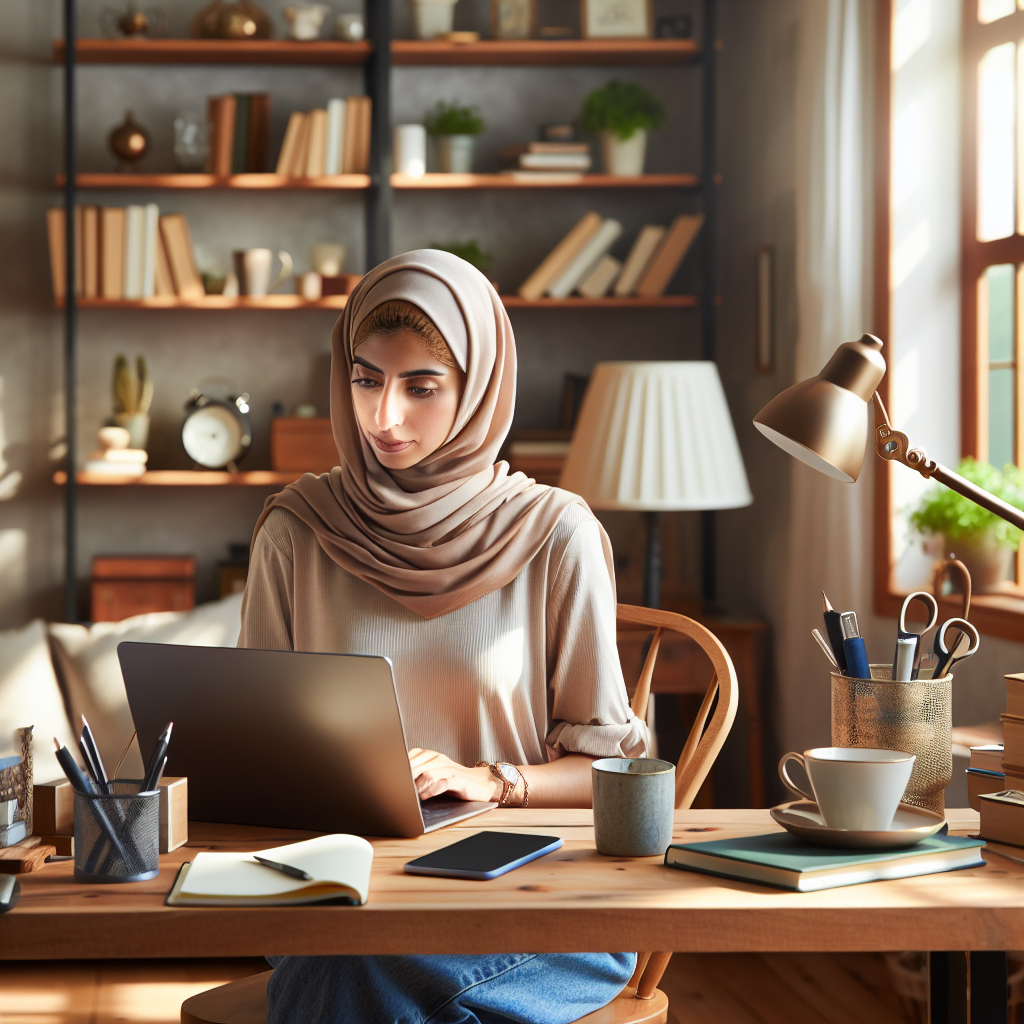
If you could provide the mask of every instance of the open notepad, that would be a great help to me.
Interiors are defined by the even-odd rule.
[[[367,900],[373,849],[366,840],[353,835],[335,834],[252,853],[201,852],[192,861],[183,865],[166,901],[169,906],[287,906],[332,901],[363,905]],[[303,871],[310,876],[310,881],[294,877],[255,861],[256,855]]]

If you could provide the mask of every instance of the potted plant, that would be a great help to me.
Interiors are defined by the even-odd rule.
[[[435,139],[437,162],[442,173],[469,173],[472,169],[475,136],[484,131],[485,123],[476,108],[440,100],[424,119],[427,132]]]
[[[620,176],[637,176],[643,173],[648,132],[659,127],[665,120],[665,110],[663,104],[639,83],[614,80],[587,96],[582,113],[582,126],[587,133],[598,136],[603,168],[606,174]]]
[[[1020,542],[1021,532],[991,512],[944,486],[936,486],[927,491],[909,518],[910,526],[920,534],[941,537],[944,553],[949,556],[954,555],[964,563],[971,574],[974,592],[999,592],[1009,575],[1010,561]],[[1009,464],[1001,471],[990,465],[968,458],[962,460],[957,470],[962,476],[1017,508],[1024,509],[1024,472]]]
[[[454,8],[458,0],[409,0],[412,9],[415,34],[418,39],[433,39],[451,32],[453,28],[454,18]]]
[[[127,429],[130,438],[129,446],[134,449],[146,449],[149,427],[149,411],[153,396],[153,386],[144,357],[138,356],[136,367],[132,368],[125,356],[119,354],[115,361],[113,385],[114,411],[113,424]]]

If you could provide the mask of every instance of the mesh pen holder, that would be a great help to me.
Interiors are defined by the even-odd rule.
[[[80,882],[111,883],[142,881],[155,877],[159,871],[159,791],[140,792],[142,780],[114,780],[110,782],[111,795],[76,793],[74,823],[75,855],[75,879]]]
[[[892,665],[870,665],[872,679],[855,679],[833,672],[831,676],[831,731],[833,746],[875,748],[904,751],[916,755],[913,771],[902,801],[943,815],[945,790],[952,777],[951,713],[952,674],[933,680],[892,681]]]

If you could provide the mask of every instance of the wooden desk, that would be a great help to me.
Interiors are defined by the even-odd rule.
[[[111,886],[74,884],[71,862],[55,863],[22,878],[21,903],[0,918],[0,959],[142,958],[255,956],[267,954],[476,953],[511,951],[665,950],[705,952],[764,951],[975,950],[1024,949],[1024,867],[987,852],[984,868],[800,894],[665,868],[659,858],[625,859],[601,857],[594,849],[590,810],[503,810],[416,840],[376,840],[369,903],[364,907],[169,909],[162,904],[180,865],[203,849],[255,849],[307,837],[303,832],[194,824],[189,845],[161,858],[161,875],[150,882]],[[561,850],[489,883],[405,875],[401,867],[407,861],[483,827],[562,835],[566,843]],[[766,811],[756,810],[677,811],[676,840],[698,840],[776,830]],[[977,829],[978,813],[967,809],[947,812],[954,831]]]

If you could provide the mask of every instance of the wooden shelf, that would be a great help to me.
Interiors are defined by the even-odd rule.
[[[182,487],[205,486],[266,487],[282,487],[298,479],[302,474],[293,472],[257,471],[241,471],[233,473],[226,471],[158,470],[145,472],[141,477],[125,478],[87,472],[76,472],[76,483],[83,486],[164,486]],[[66,471],[56,471],[53,476],[54,483],[63,486],[67,481]]]
[[[214,295],[206,296],[200,299],[185,299],[164,296],[135,300],[117,300],[79,297],[77,305],[81,309],[190,310],[218,311],[244,309],[256,310],[343,309],[349,296],[329,296],[316,301],[306,301],[297,296],[284,294],[261,297],[226,298]],[[649,298],[612,296],[594,299],[589,299],[576,296],[565,299],[542,298],[535,300],[522,299],[517,295],[502,295],[502,301],[507,309],[601,309],[692,308],[699,304],[698,297],[689,295],[671,295]],[[58,309],[64,304],[56,302]]]
[[[650,298],[613,296],[591,299],[575,296],[565,299],[544,298],[535,300],[527,300],[515,295],[503,295],[502,300],[507,309],[633,309],[656,308],[690,308],[699,306],[698,297],[689,295],[669,295]]]
[[[552,65],[676,65],[691,62],[700,55],[700,47],[694,40],[614,39],[610,40],[580,39],[553,41],[531,39],[527,40],[485,40],[475,43],[461,44],[435,40],[392,40],[392,63],[396,65]]]
[[[575,39],[559,41],[531,40],[485,40],[467,45],[436,40],[392,40],[392,62],[397,65],[644,65],[679,65],[698,59],[701,47],[693,40],[635,39],[594,40]],[[332,41],[297,42],[280,40],[231,41],[183,39],[80,39],[76,46],[76,59],[81,64],[193,64],[197,63],[358,65],[364,63],[373,49],[369,42],[351,43]],[[54,63],[64,61],[64,41],[53,41]]]
[[[81,173],[76,176],[77,187],[81,189],[159,189],[182,190],[214,189],[261,190],[364,190],[369,188],[372,179],[366,174],[327,175],[311,179],[295,178],[274,174],[234,174],[226,177],[203,173]],[[57,186],[64,186],[65,175],[57,175]]]
[[[79,39],[75,48],[77,62],[84,64],[281,64],[362,65],[373,50],[369,42],[314,41],[302,42],[275,40],[139,39]],[[65,48],[63,40],[55,40],[53,44],[54,63],[63,63]]]
[[[700,186],[700,177],[694,174],[650,174],[626,177],[594,173],[581,175],[570,181],[551,181],[517,180],[507,174],[478,174],[428,173],[419,178],[394,173],[391,178],[392,187],[397,190],[510,189],[565,188],[696,188]]]

